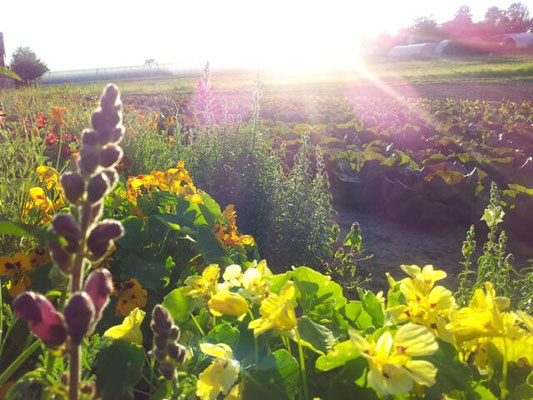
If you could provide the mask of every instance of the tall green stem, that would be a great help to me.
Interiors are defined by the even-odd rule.
[[[305,358],[302,344],[301,343],[301,339],[298,328],[295,328],[297,342],[298,342],[299,361],[303,388],[304,400],[309,400],[308,388],[307,381],[305,361]]]
[[[60,126],[59,131],[59,146],[55,169],[58,170],[59,170],[59,166],[62,149],[63,139],[63,130],[62,126]]]
[[[21,364],[25,362],[28,357],[38,348],[40,347],[40,341],[36,340],[22,353],[14,360],[11,364],[0,376],[0,387],[4,385],[5,383],[11,376],[20,366]]]
[[[508,356],[507,341],[505,337],[503,337],[503,350],[504,348],[503,357],[502,373],[501,392],[501,398],[502,400],[506,400],[508,396],[507,384],[508,366]]]

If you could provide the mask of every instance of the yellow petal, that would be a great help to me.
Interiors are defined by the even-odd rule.
[[[437,369],[431,362],[422,360],[411,360],[405,365],[408,374],[412,377],[415,382],[421,385],[427,386],[429,387],[434,385],[436,380]]]
[[[208,306],[213,315],[218,316],[225,315],[236,316],[240,316],[244,314],[248,311],[248,304],[246,300],[240,295],[228,291],[225,291],[214,294],[208,302]]]
[[[143,338],[142,333],[140,327],[144,319],[146,313],[138,308],[134,308],[128,316],[124,318],[122,324],[114,326],[108,329],[104,334],[104,336],[113,339],[123,339],[135,343],[142,345]]]
[[[394,339],[394,345],[398,354],[405,354],[411,356],[422,356],[434,354],[438,349],[438,345],[433,334],[424,326],[409,323],[409,324],[404,325],[398,330]]]

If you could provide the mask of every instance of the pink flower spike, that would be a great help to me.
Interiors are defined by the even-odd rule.
[[[85,290],[93,302],[97,317],[98,317],[105,306],[106,305],[110,295],[113,291],[113,286],[111,273],[106,268],[99,268],[91,273],[86,281]]]

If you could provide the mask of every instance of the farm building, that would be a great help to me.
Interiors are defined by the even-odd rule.
[[[499,36],[495,38],[500,48],[504,50],[518,50],[533,49],[533,32],[525,32],[521,33],[514,33],[504,34]]]
[[[6,54],[5,49],[3,37],[3,34],[4,33],[0,32],[0,67],[5,67],[5,58]]]
[[[417,57],[429,57],[433,55],[438,44],[433,42],[426,43],[422,43],[407,45],[401,45],[393,47],[389,52],[389,56],[394,57],[416,58]]]

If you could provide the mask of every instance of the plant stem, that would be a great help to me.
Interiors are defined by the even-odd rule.
[[[196,319],[194,315],[191,313],[190,315],[192,319],[194,324],[199,332],[202,336],[205,336],[205,334],[203,330]]]
[[[75,257],[72,270],[71,293],[75,293],[80,291],[82,286],[83,276],[84,256],[86,249],[87,233],[91,219],[92,208],[90,202],[85,202],[81,207],[81,227],[80,225],[81,235],[80,248]],[[70,353],[69,374],[69,400],[78,400],[79,396],[79,384],[81,380],[81,345],[71,345]]]
[[[297,343],[298,341],[298,348],[300,365],[300,369],[302,378],[302,382],[304,398],[305,400],[309,400],[307,380],[305,362],[305,358],[302,344],[301,343],[301,339],[298,328],[297,327],[295,328]]]
[[[60,125],[59,132],[59,144],[58,153],[56,161],[56,165],[55,169],[58,170],[59,170],[59,166],[62,149],[63,139],[63,129]]]
[[[257,371],[259,363],[259,358],[258,343],[257,338],[254,333],[254,348],[255,366],[255,370]],[[248,313],[249,315],[252,322],[254,319],[254,317],[252,312],[249,308]]]
[[[4,385],[5,383],[18,368],[21,364],[25,362],[28,357],[38,348],[40,347],[40,341],[36,340],[22,353],[12,362],[0,376],[0,387]]]
[[[508,366],[508,355],[507,342],[505,337],[502,337],[504,346],[502,372],[501,393],[501,398],[502,400],[506,400],[508,396],[507,384]]]
[[[1,346],[3,333],[3,306],[2,289],[2,285],[1,276],[0,278],[0,347],[0,358],[1,356],[1,348],[4,346]]]

